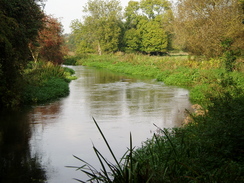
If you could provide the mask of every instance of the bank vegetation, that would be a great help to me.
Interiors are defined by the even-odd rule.
[[[75,57],[67,57],[65,61],[67,64],[82,65],[103,68],[122,73],[153,78],[163,82],[168,85],[173,85],[189,89],[191,102],[201,110],[201,114],[187,112],[189,121],[180,128],[162,129],[155,124],[159,132],[150,139],[146,140],[140,148],[134,149],[133,144],[133,133],[130,140],[128,150],[121,159],[116,159],[108,142],[99,125],[99,119],[94,121],[106,144],[112,156],[111,161],[101,154],[97,148],[93,147],[95,153],[101,165],[101,169],[97,170],[90,164],[76,156],[82,163],[81,167],[76,167],[91,178],[87,182],[91,181],[98,182],[128,182],[132,183],[151,182],[240,182],[244,182],[244,163],[243,159],[244,145],[244,112],[244,88],[243,39],[244,35],[243,14],[244,4],[243,0],[181,0],[175,5],[165,0],[152,0],[130,1],[125,9],[124,16],[120,13],[121,8],[117,0],[105,1],[95,1],[89,0],[84,10],[86,14],[83,22],[74,21],[72,25],[73,31],[69,40],[75,53]],[[77,180],[82,182],[86,180]]]

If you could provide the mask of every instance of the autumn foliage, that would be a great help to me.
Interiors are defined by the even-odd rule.
[[[44,61],[49,61],[55,64],[59,64],[63,63],[63,58],[67,49],[63,46],[64,42],[64,39],[62,35],[62,31],[63,31],[61,23],[55,18],[51,16],[45,16],[43,20],[44,24],[44,28],[43,29],[39,31],[39,37],[36,43],[31,43],[30,48],[34,61],[36,61],[40,59]]]

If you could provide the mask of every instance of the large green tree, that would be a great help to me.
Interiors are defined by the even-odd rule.
[[[160,53],[161,52],[167,52],[168,44],[168,37],[167,33],[161,24],[161,20],[157,20],[153,19],[142,24],[142,27],[140,27],[142,33],[141,38],[142,38],[141,47],[141,51],[148,52],[146,53],[156,52]]]
[[[29,50],[28,45],[30,42],[35,40],[39,30],[42,26],[43,13],[41,9],[41,0],[0,0],[0,62],[0,108],[11,107],[18,104],[20,101],[20,96],[21,78],[21,74],[29,56]]]
[[[130,1],[127,6],[125,10],[125,15],[126,21],[125,25],[126,29],[124,39],[126,47],[126,50],[133,51],[139,51],[149,53],[160,53],[165,52],[169,49],[170,45],[170,33],[168,30],[169,23],[172,18],[172,13],[169,1],[165,0],[141,0],[140,2],[134,1]]]
[[[116,52],[119,48],[119,44],[122,30],[121,29],[121,24],[122,16],[121,14],[122,8],[119,1],[115,0],[109,0],[105,1],[101,0],[89,0],[83,10],[85,14],[83,23],[77,20],[73,22],[72,26],[72,31],[76,38],[76,43],[77,47],[76,51],[79,53],[95,51],[100,55],[104,52]]]

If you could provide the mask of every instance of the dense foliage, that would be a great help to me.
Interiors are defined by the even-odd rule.
[[[64,45],[64,38],[62,34],[63,31],[61,23],[55,18],[54,17],[45,15],[45,16],[42,21],[43,21],[43,28],[39,31],[38,35],[38,39],[34,42],[31,42],[29,45],[30,50],[33,58],[36,63],[38,60],[42,60],[48,62],[52,62],[56,64],[60,64],[63,63],[63,58],[67,51],[67,50]]]
[[[130,1],[128,5],[125,10],[125,20],[126,18],[125,27],[125,33],[124,38],[125,50],[145,52],[145,53],[158,54],[169,51],[171,45],[170,40],[170,34],[168,30],[169,23],[173,18],[171,7],[169,1],[165,0],[141,0],[140,2],[134,1]]]
[[[88,14],[84,18],[84,22],[79,21],[77,20],[73,22],[72,27],[73,32],[71,36],[76,47],[75,49],[77,54],[92,53],[97,53],[101,55],[103,53],[109,53],[119,51],[123,51],[151,53],[159,53],[166,52],[170,47],[170,35],[168,28],[169,23],[172,18],[172,14],[170,4],[167,0],[143,0],[139,2],[131,0],[125,10],[124,16],[122,16],[122,9],[119,1],[115,0],[105,1],[100,0],[98,1],[89,0],[83,11]]]
[[[120,26],[122,17],[121,14],[122,7],[120,5],[119,1],[115,0],[110,1],[106,1],[98,0],[100,1],[89,0],[84,8],[83,12],[87,14],[84,18],[84,22],[83,23],[77,20],[73,22],[72,26],[74,37],[75,37],[76,51],[79,54],[95,52],[101,55],[104,52],[113,52],[118,50],[122,30]]]
[[[42,103],[62,97],[67,96],[69,93],[69,83],[72,79],[76,79],[77,78],[71,76],[74,74],[74,70],[56,65],[50,62],[46,63],[47,62],[38,62],[36,63],[29,63],[29,67],[25,71],[24,77],[25,81],[25,87],[23,91],[22,98],[23,105],[24,104],[29,104]]]
[[[73,32],[70,37],[75,46],[75,50],[77,54],[92,53],[96,53],[100,54],[104,53],[120,51],[145,53],[153,55],[163,55],[173,48],[182,49],[194,55],[204,56],[208,58],[219,57],[223,55],[226,51],[226,42],[230,43],[228,49],[233,51],[237,55],[243,55],[244,45],[243,41],[244,31],[243,22],[244,18],[243,9],[243,0],[237,0],[225,1],[221,0],[180,0],[173,7],[169,0],[150,0],[130,1],[123,12],[117,0],[101,1],[95,1],[89,0],[83,11],[88,14],[84,18],[83,22],[77,20],[73,22],[72,27]]]
[[[27,62],[29,55],[29,50],[28,45],[30,42],[35,40],[39,30],[42,26],[43,13],[41,10],[41,1],[37,0],[0,0],[0,62],[0,107],[10,107],[14,106],[20,102],[20,95],[22,79],[21,72],[22,74],[23,69]]]
[[[238,52],[243,54],[244,46],[243,48],[244,43],[243,39],[244,35],[244,29],[243,22],[244,18],[242,1],[238,0],[180,0],[177,7],[177,12],[174,24],[175,24],[175,34],[177,43],[187,51],[195,55],[203,55],[207,57],[217,57],[221,56],[225,52],[225,48],[222,44],[226,45],[226,41],[230,42],[229,49],[233,50],[237,53]]]

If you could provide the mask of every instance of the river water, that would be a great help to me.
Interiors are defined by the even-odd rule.
[[[97,121],[118,159],[122,156],[129,146],[130,131],[131,132],[133,141],[133,146],[139,147],[143,141],[152,136],[154,132],[158,133],[154,123],[161,128],[166,128],[180,126],[184,113],[185,109],[190,107],[190,103],[188,99],[188,91],[184,89],[165,85],[150,79],[138,79],[110,72],[106,70],[92,68],[80,66],[71,66],[76,72],[77,80],[70,82],[70,94],[66,97],[54,102],[25,109],[13,112],[6,112],[1,114],[0,123],[0,146],[1,157],[0,182],[38,182],[47,178],[47,183],[69,183],[76,182],[73,178],[84,180],[88,177],[72,168],[68,168],[65,166],[83,166],[82,162],[73,157],[73,155],[77,156],[98,168],[99,164],[93,151],[93,144],[107,159],[112,160],[100,135],[93,121],[93,118]]]

